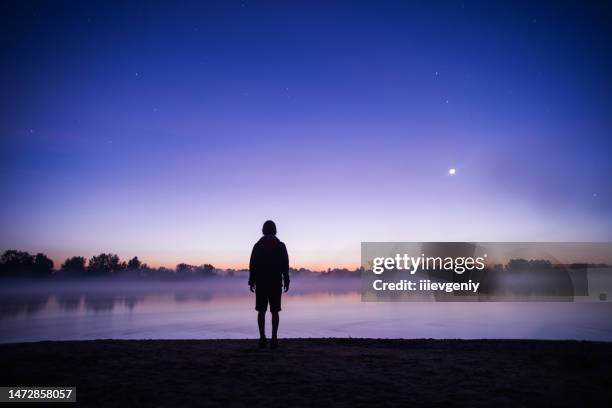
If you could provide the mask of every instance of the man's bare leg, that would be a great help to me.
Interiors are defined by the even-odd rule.
[[[271,347],[275,348],[278,344],[277,339],[277,335],[279,323],[279,313],[277,312],[271,312],[272,316],[272,338]]]
[[[260,338],[265,338],[265,312],[259,310],[257,319],[260,336]]]

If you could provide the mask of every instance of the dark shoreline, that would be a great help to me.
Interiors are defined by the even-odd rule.
[[[425,406],[433,404],[456,406],[606,406],[612,399],[612,343],[577,341],[504,340],[435,340],[319,339],[285,339],[278,350],[257,350],[255,340],[110,340],[0,344],[0,363],[4,386],[77,386],[77,401],[84,406],[305,406]]]

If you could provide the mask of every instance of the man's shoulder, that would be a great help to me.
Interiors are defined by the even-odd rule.
[[[279,247],[287,249],[286,248],[286,246],[284,242],[279,239],[275,237],[276,239],[275,238],[276,243]]]
[[[262,248],[275,249],[279,248],[284,249],[286,250],[286,246],[285,243],[280,240],[276,237],[265,237],[265,236],[261,238],[254,244],[253,248],[255,249]]]

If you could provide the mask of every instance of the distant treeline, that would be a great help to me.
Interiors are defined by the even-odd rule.
[[[248,269],[217,269],[212,264],[192,265],[185,263],[178,263],[174,269],[163,267],[153,268],[141,262],[137,256],[125,261],[121,261],[118,255],[110,253],[102,253],[87,259],[81,256],[75,256],[68,258],[56,269],[54,263],[47,255],[40,253],[33,255],[24,251],[6,250],[0,258],[0,277],[5,278],[72,278],[95,277],[121,277],[167,279],[178,279],[202,277],[223,276],[229,277],[247,275]],[[356,276],[361,270],[335,269],[329,269],[324,272],[315,272],[304,268],[296,269],[291,268],[290,273],[294,276],[305,276],[309,275],[343,277]]]
[[[604,263],[591,263],[581,262],[566,264],[553,264],[548,260],[540,260],[510,259],[506,265],[499,264],[495,264],[492,269],[494,271],[504,271],[508,272],[527,271],[542,271],[554,269],[574,269],[597,268],[602,268],[609,267],[609,265]]]
[[[166,279],[181,279],[202,277],[223,276],[227,277],[242,276],[248,274],[248,269],[217,269],[212,264],[193,265],[182,263],[177,264],[174,269],[163,267],[153,268],[141,262],[137,256],[125,261],[121,261],[118,255],[110,253],[102,253],[87,259],[81,256],[75,256],[68,258],[56,269],[53,261],[43,253],[31,254],[27,252],[14,250],[6,250],[0,258],[0,278],[72,278],[95,277],[120,277]],[[603,264],[576,263],[568,265],[554,265],[546,260],[511,259],[506,265],[498,264],[489,269],[494,272],[513,272],[531,270],[547,270],[561,267],[568,268],[605,267],[609,265]],[[329,269],[325,271],[313,271],[303,268],[297,269],[291,268],[289,273],[293,276],[342,277],[353,277],[358,276],[362,269],[358,268],[353,270],[343,268]]]

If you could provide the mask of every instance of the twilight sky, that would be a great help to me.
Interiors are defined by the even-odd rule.
[[[270,2],[236,1],[157,4],[153,2],[43,2],[17,1],[0,5],[0,178],[2,187],[0,247],[48,253],[57,263],[70,255],[90,256],[106,250],[125,258],[137,255],[148,264],[172,266],[180,261],[197,264],[209,262],[219,267],[244,267],[264,220],[274,219],[289,250],[292,267],[358,267],[360,241],[612,241],[612,11],[609,5],[559,2],[420,2],[416,5],[376,2]]]

